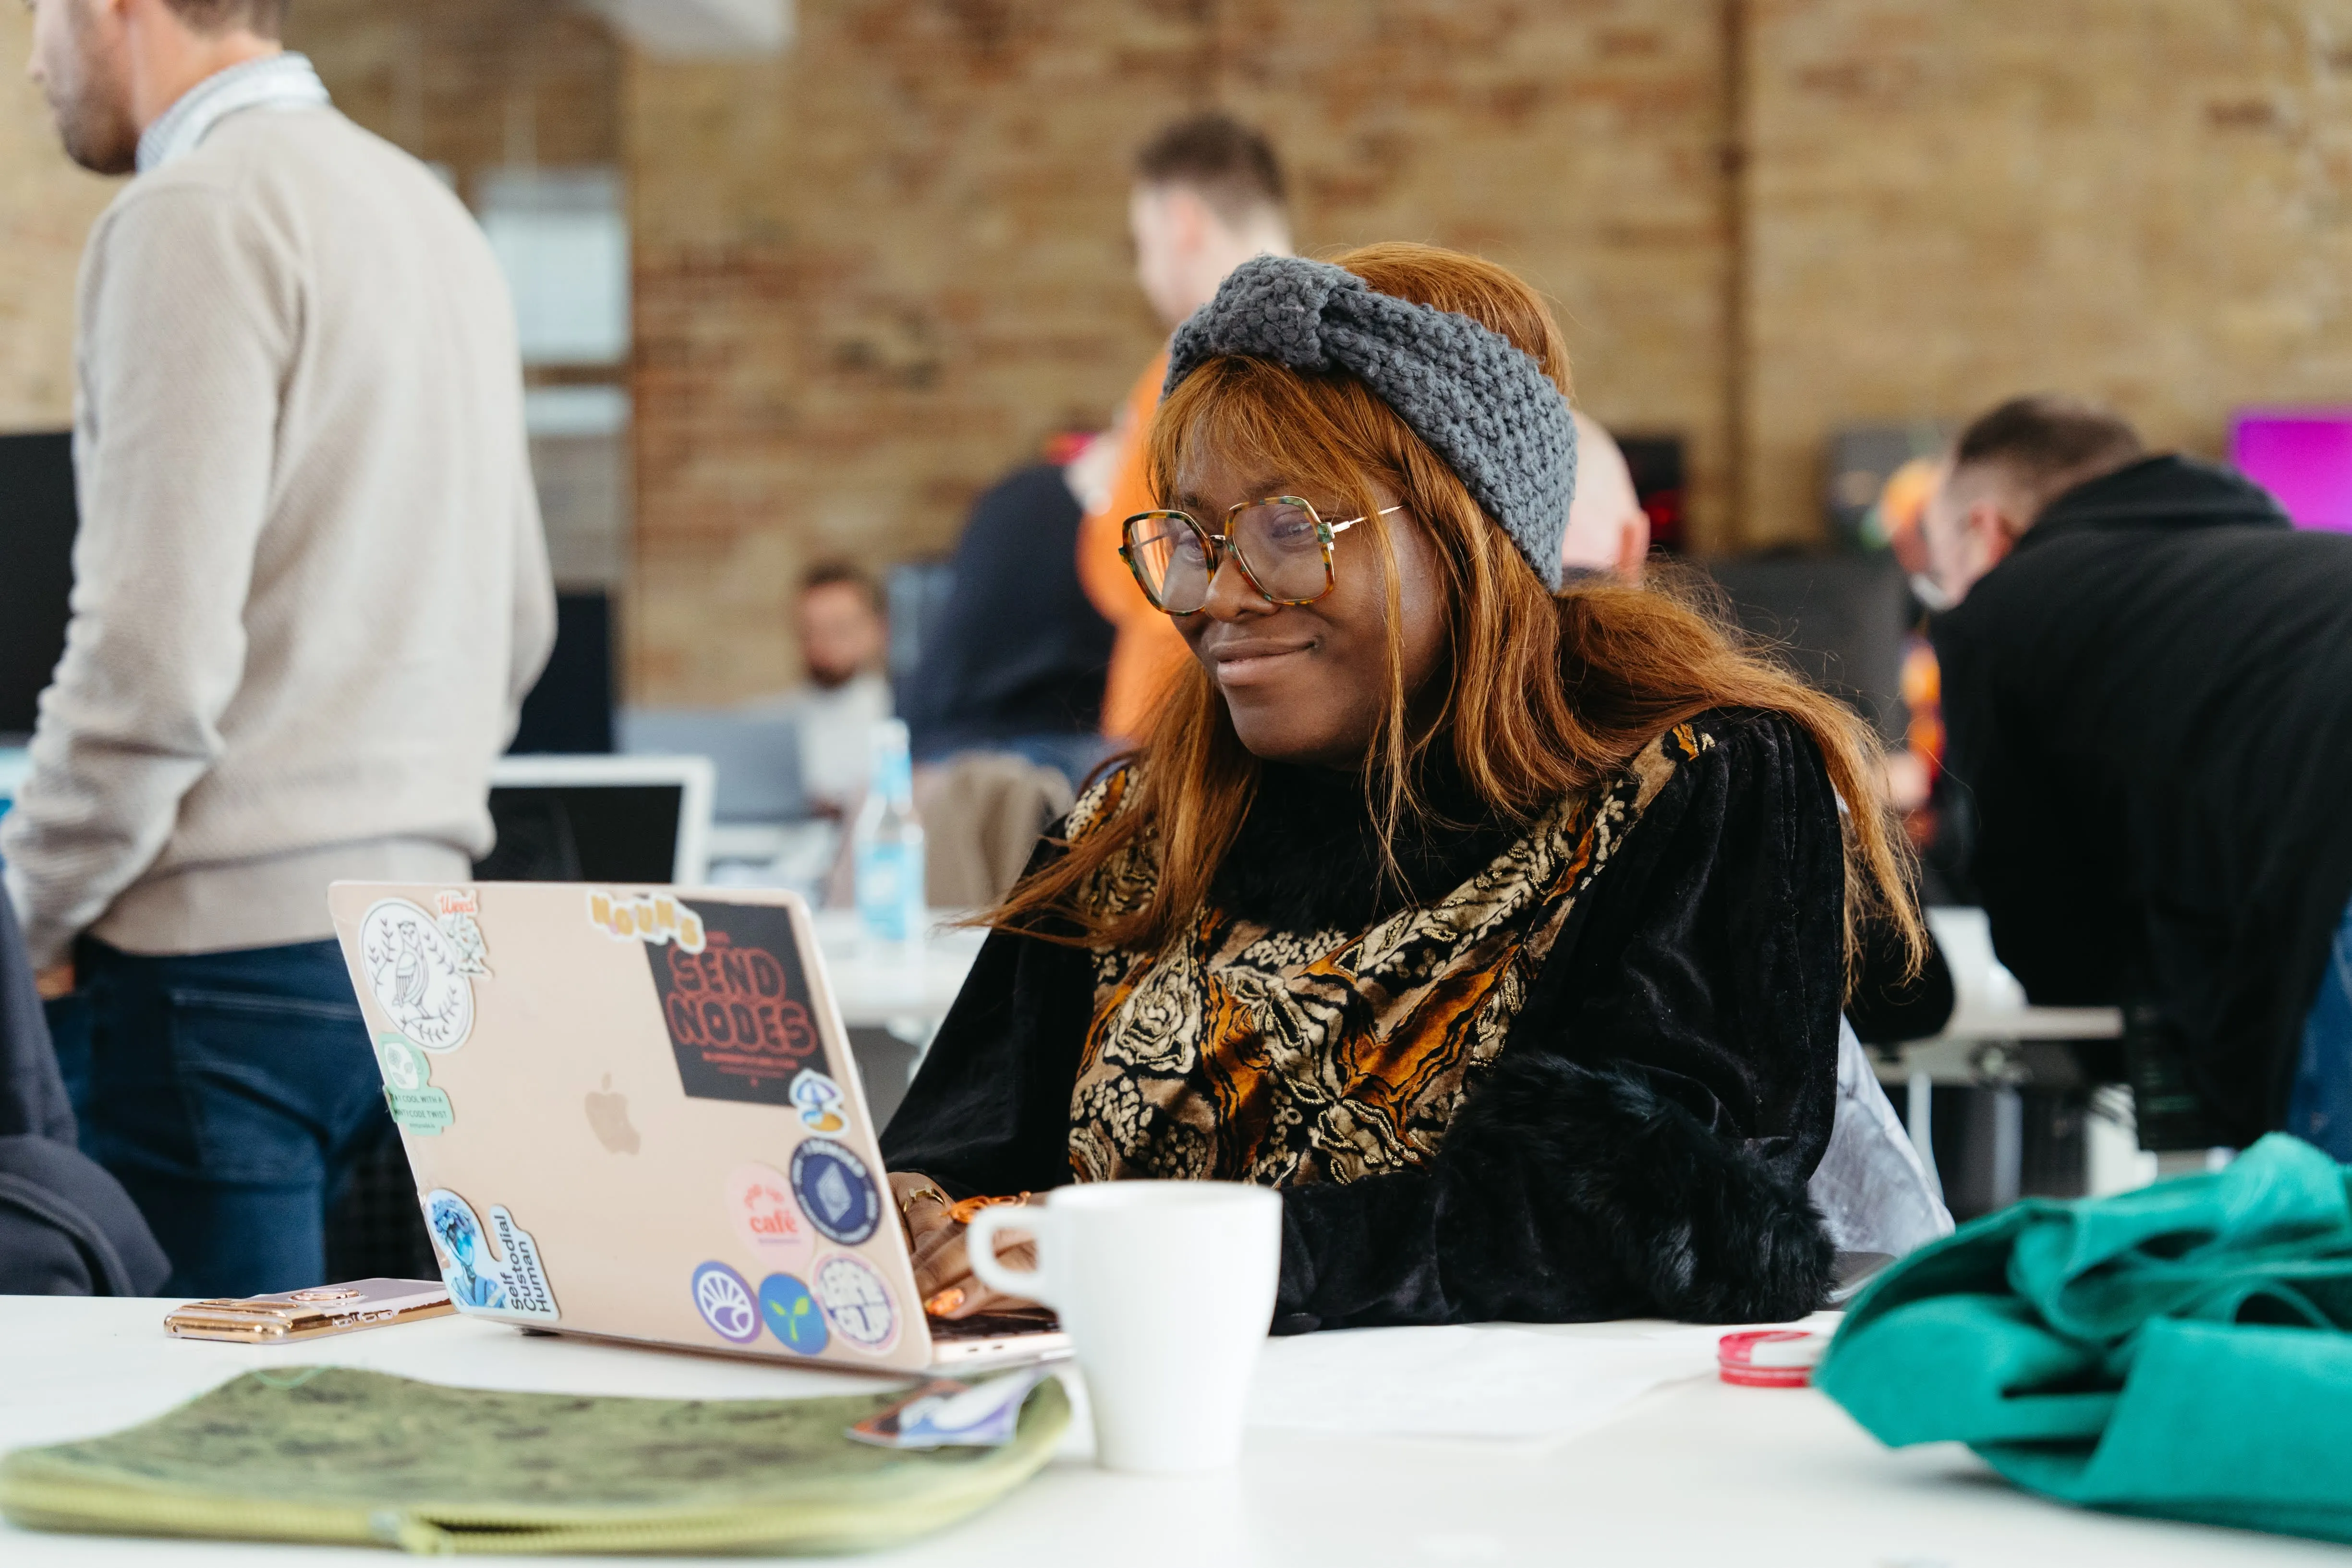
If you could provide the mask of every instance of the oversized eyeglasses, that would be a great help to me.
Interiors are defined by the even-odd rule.
[[[1402,509],[1402,504],[1341,521],[1325,521],[1307,500],[1293,495],[1239,503],[1226,510],[1224,533],[1213,535],[1184,510],[1149,510],[1126,518],[1120,554],[1151,603],[1171,615],[1190,615],[1203,608],[1222,559],[1230,553],[1253,588],[1270,603],[1305,605],[1328,594],[1334,583],[1333,548],[1337,535],[1375,515],[1385,516]]]

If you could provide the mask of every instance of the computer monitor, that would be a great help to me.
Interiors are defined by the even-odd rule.
[[[1912,616],[1904,572],[1888,554],[1773,555],[1709,559],[1704,568],[1721,589],[1742,627],[1769,643],[1813,685],[1850,703],[1890,741],[1899,741],[1908,716],[1901,694],[1902,651]]]
[[[26,736],[35,728],[37,697],[48,683],[64,647],[72,579],[71,552],[77,523],[70,434],[63,431],[0,434],[0,737]]]
[[[564,591],[558,594],[556,635],[547,664],[522,705],[510,751],[517,754],[601,754],[613,752],[614,695],[613,611],[610,597],[602,591]]]
[[[2243,409],[2233,417],[2230,460],[2245,476],[2268,490],[2299,528],[2352,532],[2352,407]]]
[[[799,720],[791,714],[748,713],[730,709],[685,708],[623,708],[616,718],[616,736],[622,754],[660,756],[703,756],[711,758],[715,771],[714,817],[720,822],[765,824],[796,821],[810,815],[802,770]]]
[[[489,806],[498,834],[497,845],[473,870],[485,881],[574,881],[696,883],[706,879],[713,787],[713,766],[706,757],[542,756],[503,757],[493,766]]]

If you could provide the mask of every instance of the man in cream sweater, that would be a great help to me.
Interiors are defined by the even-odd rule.
[[[174,1263],[167,1293],[245,1294],[321,1283],[324,1210],[350,1161],[385,1129],[377,1067],[332,936],[325,889],[337,877],[462,882],[491,841],[486,779],[552,641],[553,595],[527,459],[512,308],[486,243],[460,204],[419,162],[337,114],[307,61],[278,46],[283,0],[36,0],[32,74],[51,104],[68,154],[93,171],[136,174],[93,227],[80,276],[75,452],[80,517],[68,646],[41,703],[31,774],[0,834],[0,856],[37,967],[87,995],[93,1027],[83,1142],[131,1190]]]

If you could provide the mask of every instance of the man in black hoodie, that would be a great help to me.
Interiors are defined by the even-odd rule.
[[[1941,668],[1950,774],[1973,794],[1978,833],[1972,864],[2000,957],[2038,1003],[2123,1004],[2145,1138],[2155,1121],[2172,1124],[2155,1146],[2245,1143],[2283,1126],[2349,1160],[2352,1156],[2352,537],[2296,530],[2265,491],[2232,473],[2180,455],[2146,455],[2133,429],[2110,413],[2066,399],[2032,396],[1996,407],[1963,433],[1924,526],[1937,583],[1955,604],[1931,629]]]

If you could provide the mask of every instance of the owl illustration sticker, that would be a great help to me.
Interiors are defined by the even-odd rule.
[[[474,1023],[475,999],[466,963],[433,914],[405,899],[381,899],[365,912],[359,929],[362,965],[370,990],[396,1029],[411,1042],[428,1051],[455,1050],[467,1040]]]

